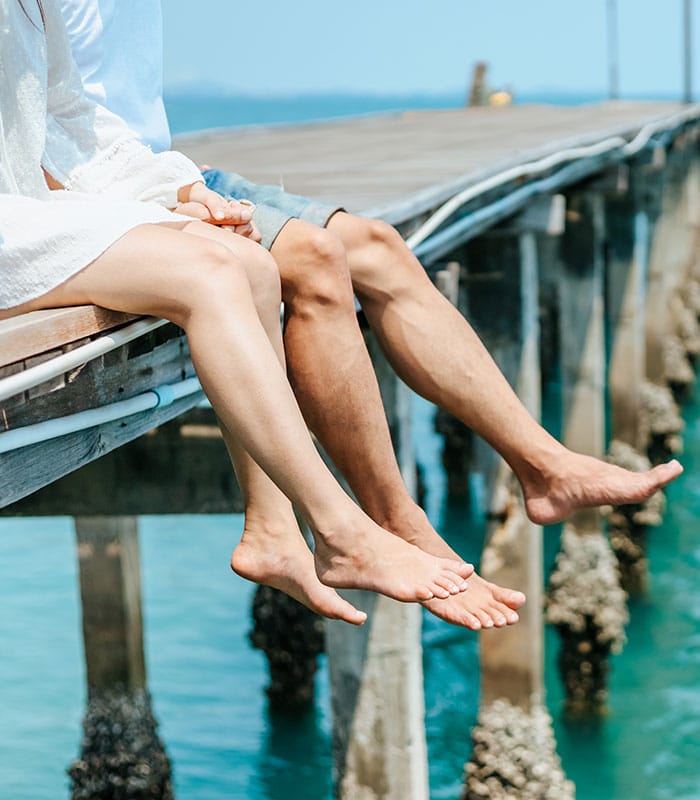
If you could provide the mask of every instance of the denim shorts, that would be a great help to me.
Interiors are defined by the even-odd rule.
[[[202,173],[208,187],[222,195],[234,199],[247,199],[256,205],[254,220],[262,236],[262,245],[269,250],[285,224],[291,219],[301,219],[324,228],[333,214],[343,210],[341,207],[320,203],[301,196],[288,193],[278,186],[254,184],[236,173],[227,173],[213,168]]]

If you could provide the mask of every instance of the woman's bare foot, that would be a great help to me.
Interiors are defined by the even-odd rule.
[[[684,469],[676,459],[645,472],[635,473],[593,458],[565,450],[557,457],[549,460],[542,470],[532,472],[525,470],[521,478],[527,513],[532,522],[545,525],[559,522],[581,508],[605,505],[620,505],[642,502],[679,476]]]
[[[356,525],[350,528],[351,534],[343,534],[323,532],[316,535],[315,561],[316,573],[323,584],[337,588],[350,588],[371,590],[404,602],[420,602],[436,598],[444,599],[464,591],[467,587],[466,578],[473,573],[473,567],[454,557],[444,558],[431,555],[386,531],[361,514]]]
[[[291,528],[278,533],[269,530],[245,530],[239,544],[234,550],[231,560],[231,567],[238,575],[256,583],[270,586],[284,592],[315,612],[327,618],[342,620],[360,626],[367,620],[367,615],[355,608],[333,589],[321,583],[315,572],[313,555],[299,531]]]
[[[519,618],[517,611],[526,601],[525,595],[521,592],[498,586],[483,579],[475,573],[469,578],[467,589],[463,592],[447,599],[432,599],[421,604],[436,616],[450,623],[476,630],[500,627],[518,622]],[[406,513],[392,521],[387,521],[384,526],[408,542],[433,555],[444,558],[459,558],[452,549],[433,528],[424,512],[416,504]]]

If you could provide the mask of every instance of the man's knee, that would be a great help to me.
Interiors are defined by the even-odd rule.
[[[399,232],[392,226],[384,221],[350,216],[345,230],[349,233],[347,247],[348,261],[353,283],[357,291],[363,295],[378,293],[384,300],[388,296],[397,297],[407,292],[413,292],[429,283],[424,268],[412,254]]]
[[[359,222],[363,229],[365,239],[369,244],[375,248],[388,251],[407,250],[406,245],[403,239],[399,233],[393,226],[382,220],[374,219],[358,218]]]
[[[352,285],[342,242],[334,235],[323,229],[308,223],[300,223],[295,231],[293,240],[288,237],[284,251],[273,251],[278,259],[282,281],[285,302],[296,303],[310,303],[321,306],[353,306],[353,296]]]

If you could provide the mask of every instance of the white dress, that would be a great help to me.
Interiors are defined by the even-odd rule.
[[[23,0],[30,21],[17,0],[0,0],[0,308],[12,307],[42,295],[85,267],[128,231],[140,224],[189,219],[166,210],[176,205],[177,189],[202,179],[199,169],[183,155],[173,152],[155,154],[139,142],[121,119],[85,97],[70,51],[64,26],[55,0],[44,0],[45,30],[36,0]],[[41,167],[66,187],[66,191],[48,191]]]

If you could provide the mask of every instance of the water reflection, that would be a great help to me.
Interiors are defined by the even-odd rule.
[[[307,800],[327,800],[332,795],[332,762],[330,737],[321,724],[321,714],[315,706],[307,712],[294,714],[268,711],[266,715],[266,732],[257,767],[260,786],[260,797],[270,800],[289,800],[297,795]]]

